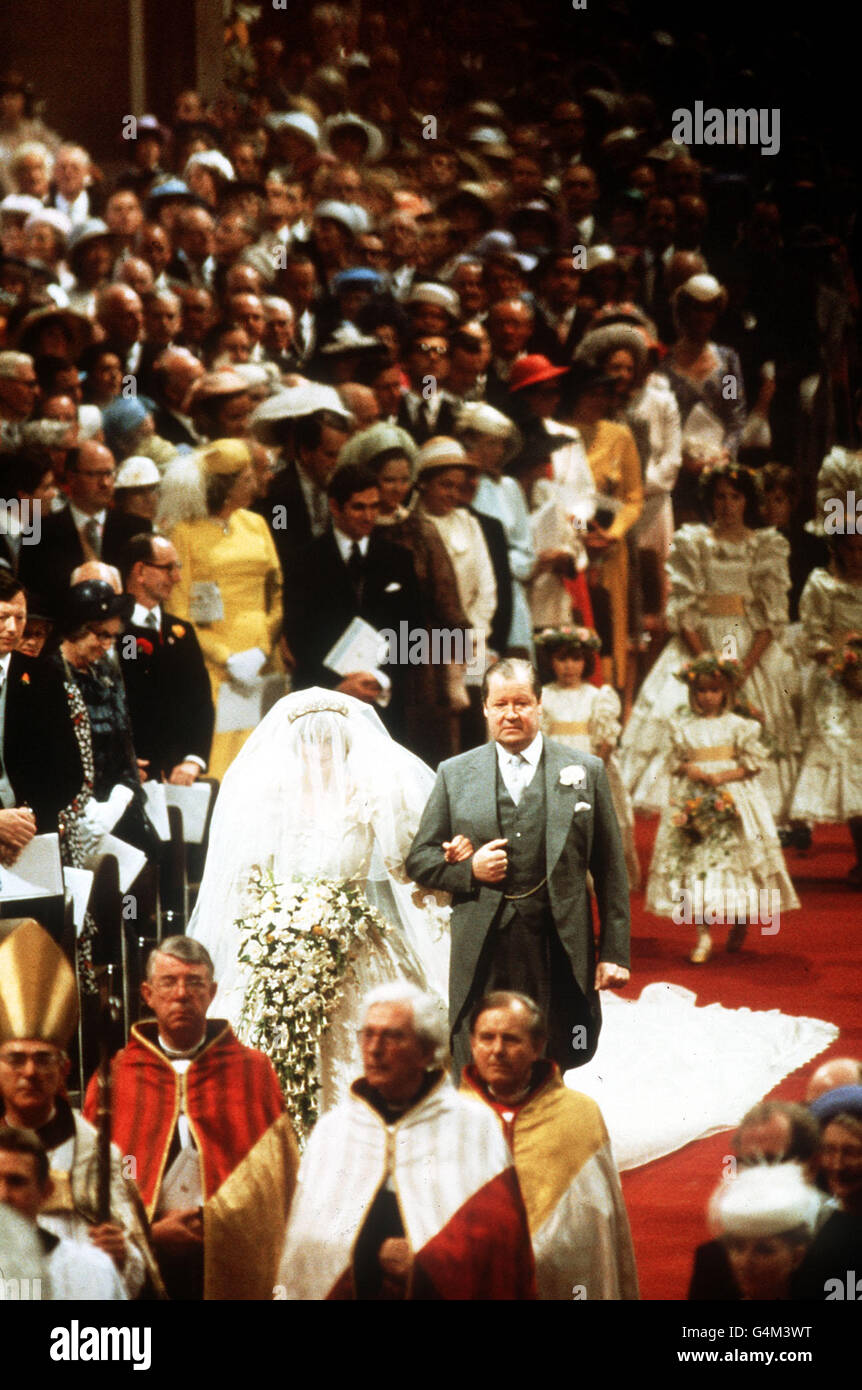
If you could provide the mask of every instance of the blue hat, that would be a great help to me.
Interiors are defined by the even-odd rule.
[[[356,266],[347,268],[337,273],[333,279],[332,286],[336,293],[347,289],[365,287],[374,290],[379,290],[383,283],[383,277],[376,271],[370,267]]]
[[[862,1085],[846,1085],[827,1091],[809,1103],[809,1110],[823,1126],[837,1115],[847,1114],[862,1118]]]
[[[106,406],[102,413],[103,428],[106,445],[115,456],[124,453],[128,438],[137,430],[154,408],[154,403],[146,397],[117,397]]]

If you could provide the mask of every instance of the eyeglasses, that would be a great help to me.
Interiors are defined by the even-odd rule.
[[[105,645],[112,645],[116,640],[120,633],[102,629],[90,628],[91,634],[100,642]]]
[[[116,478],[117,470],[90,470],[78,469],[77,471],[79,476],[104,480],[112,480]]]
[[[171,977],[166,977],[150,982],[153,992],[163,996],[169,996],[177,993],[182,987],[191,995],[203,997],[210,991],[210,981],[183,977],[179,978]]]
[[[0,1060],[14,1070],[20,1071],[25,1069],[28,1063],[32,1062],[37,1072],[47,1073],[59,1065],[60,1055],[53,1051],[45,1050],[37,1052],[17,1051],[9,1051],[0,1053]]]
[[[163,563],[158,563],[150,561],[142,561],[146,566],[157,570],[168,571],[174,570],[179,571],[183,568],[180,561],[174,561]]]
[[[387,1044],[400,1045],[410,1040],[410,1035],[401,1030],[393,1029],[375,1029],[366,1027],[358,1030],[356,1035],[360,1046],[369,1045],[377,1041]]]
[[[416,351],[435,357],[445,357],[448,353],[448,348],[434,345],[419,341],[416,345]]]

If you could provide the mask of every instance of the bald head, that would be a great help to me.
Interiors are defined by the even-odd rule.
[[[851,1058],[838,1058],[827,1061],[815,1070],[809,1081],[805,1096],[806,1102],[810,1102],[829,1091],[844,1086],[854,1086],[862,1084],[862,1062]]]
[[[110,341],[129,349],[140,338],[143,328],[143,309],[140,296],[129,286],[117,283],[105,287],[99,294],[96,311],[97,320]]]

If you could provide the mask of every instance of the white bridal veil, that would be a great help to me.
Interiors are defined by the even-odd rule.
[[[314,688],[283,697],[258,726],[225,774],[214,813],[203,880],[188,933],[205,944],[213,958],[219,992],[212,1012],[237,1023],[245,987],[244,967],[237,960],[241,934],[236,924],[245,913],[250,872],[256,867],[272,870],[278,882],[324,878],[361,883],[370,902],[383,913],[404,956],[406,971],[446,997],[448,970],[448,910],[439,907],[429,893],[417,907],[412,886],[404,881],[404,861],[435,778],[426,764],[392,740],[370,706],[340,693]]]

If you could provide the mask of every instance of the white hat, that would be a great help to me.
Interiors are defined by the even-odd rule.
[[[791,1162],[772,1165],[764,1164],[745,1169],[732,1178],[725,1180],[713,1194],[709,1206],[710,1225],[716,1234],[755,1237],[778,1235],[803,1226],[814,1232],[824,1199],[822,1194],[808,1182],[800,1165]]]
[[[355,236],[362,235],[370,230],[370,222],[367,212],[360,205],[327,198],[314,206],[313,213],[313,218],[327,218],[343,225]]]
[[[325,410],[334,412],[347,419],[344,405],[334,388],[313,381],[303,381],[300,385],[283,388],[258,405],[249,417],[249,426],[256,439],[265,444],[274,444],[280,442],[279,431],[275,428],[280,421],[295,420]]]
[[[451,437],[435,436],[427,441],[419,450],[416,457],[415,468],[417,476],[437,468],[464,467],[468,462],[466,453],[460,443]]]
[[[385,140],[379,128],[356,113],[343,112],[328,117],[323,123],[323,147],[326,153],[332,153],[330,140],[333,134],[339,130],[350,126],[360,128],[366,136],[367,145],[364,161],[375,164],[385,152]]]
[[[144,456],[131,456],[124,461],[117,474],[115,481],[115,490],[120,489],[142,488],[155,486],[160,483],[160,475],[158,469],[152,460]]]
[[[97,438],[102,433],[102,419],[101,412],[97,406],[88,404],[83,404],[78,407],[79,442],[83,442]]]
[[[9,213],[27,216],[44,211],[44,206],[38,199],[29,195],[17,194],[9,194],[0,201],[0,214]]]
[[[24,225],[25,232],[31,227],[40,224],[46,224],[51,226],[67,240],[72,232],[72,223],[69,217],[58,209],[40,206],[38,210],[34,210],[28,217]]]
[[[588,247],[585,259],[585,270],[591,271],[601,265],[616,263],[618,258],[616,252],[612,246],[604,244]]]
[[[286,129],[291,129],[303,136],[317,149],[320,141],[320,130],[318,124],[311,116],[304,112],[273,112],[268,115],[265,122],[270,129],[276,132]]]
[[[705,304],[724,297],[725,291],[716,277],[707,273],[701,273],[691,277],[679,287],[676,293],[685,295]]]
[[[406,304],[425,303],[444,309],[456,321],[460,315],[460,299],[457,293],[446,286],[430,282],[422,282],[413,286],[407,296]]]
[[[203,167],[218,173],[225,181],[235,181],[235,172],[233,166],[224,154],[217,150],[205,150],[193,153],[187,161],[183,171],[183,180],[187,182],[190,172],[196,167]]]

